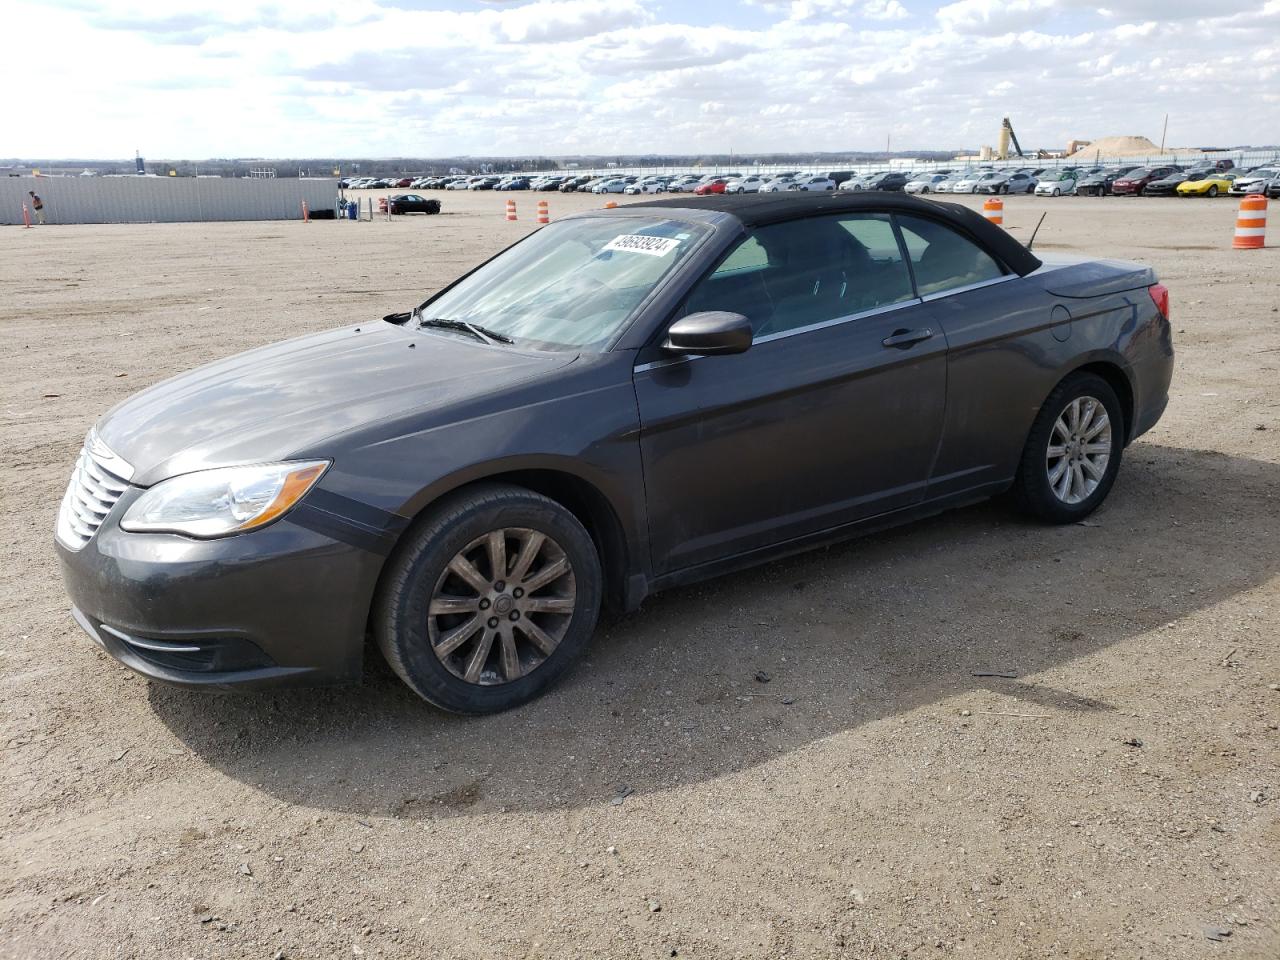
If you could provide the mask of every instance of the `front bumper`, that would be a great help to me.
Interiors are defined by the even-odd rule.
[[[390,542],[350,535],[333,515],[300,505],[286,517],[262,529],[227,538],[203,541],[170,534],[130,534],[118,528],[118,519],[142,491],[131,487],[120,499],[92,540],[76,551],[55,540],[74,619],[106,652],[133,670],[152,679],[183,686],[222,688],[353,681],[360,675],[367,620],[374,587]]]

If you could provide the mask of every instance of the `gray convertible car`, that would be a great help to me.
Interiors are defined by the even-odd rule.
[[[59,513],[55,536],[75,619],[109,654],[149,678],[192,686],[235,687],[358,679],[367,635],[414,692],[448,710],[476,713],[504,709],[532,698],[565,672],[589,641],[602,605],[631,610],[650,593],[999,494],[1050,524],[1081,520],[1109,494],[1127,444],[1154,425],[1165,408],[1173,363],[1167,292],[1146,265],[1110,260],[1042,259],[968,208],[892,194],[793,193],[653,201],[576,215],[536,231],[408,312],[268,346],[151,386],[106,414],[88,435]]]

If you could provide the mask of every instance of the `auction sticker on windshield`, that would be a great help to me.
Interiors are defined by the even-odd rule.
[[[676,239],[641,235],[621,235],[609,242],[604,249],[628,252],[635,252],[658,257],[664,256],[679,246],[680,241]]]

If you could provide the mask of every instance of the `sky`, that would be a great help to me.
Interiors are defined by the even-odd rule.
[[[119,158],[139,150],[148,158],[512,155],[819,151],[947,149],[997,143],[1000,119],[1008,114],[1023,146],[1061,148],[1069,139],[1142,134],[1158,143],[1166,112],[1171,147],[1280,142],[1280,0],[969,0],[283,0],[192,3],[186,0],[6,0],[6,41],[0,76],[12,109],[0,132],[0,157]]]

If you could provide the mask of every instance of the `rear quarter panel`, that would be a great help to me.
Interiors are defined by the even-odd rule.
[[[1067,374],[1089,364],[1106,364],[1120,373],[1133,398],[1135,435],[1150,427],[1163,411],[1172,367],[1172,349],[1167,322],[1159,316],[1145,287],[1071,299],[1048,292],[1043,275],[1031,275],[930,302],[948,341],[947,407],[940,446],[928,493],[929,499],[971,491],[994,492],[1011,484],[1030,428],[1048,394]]]

